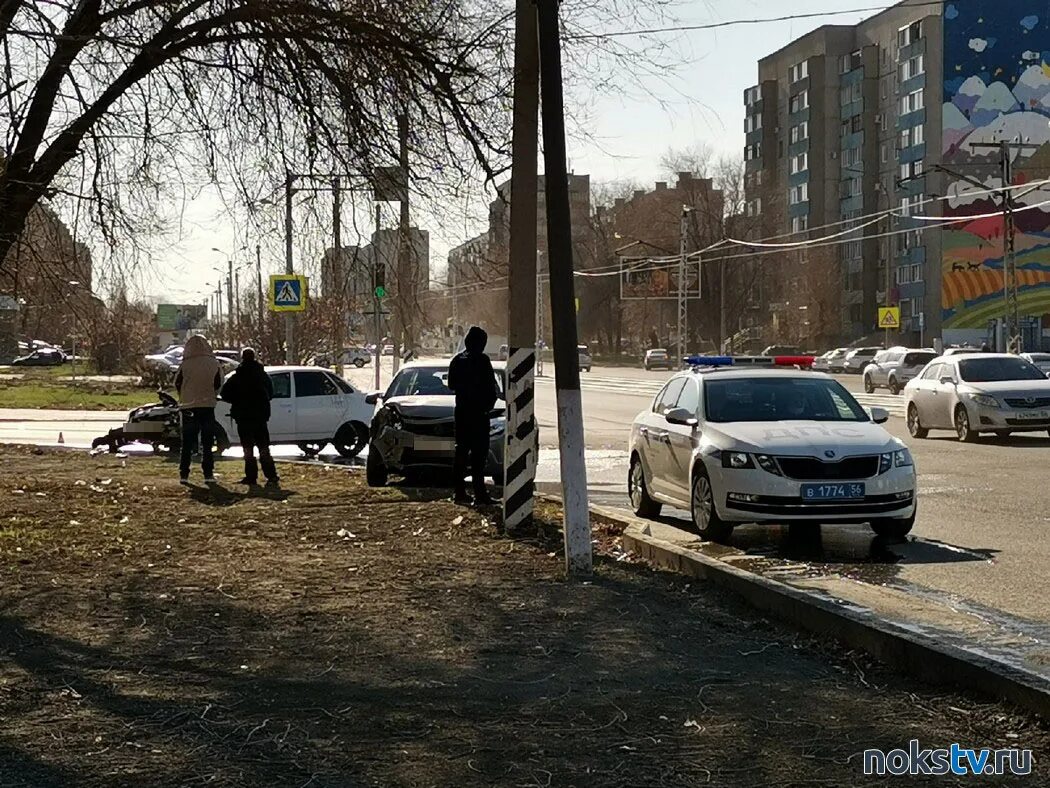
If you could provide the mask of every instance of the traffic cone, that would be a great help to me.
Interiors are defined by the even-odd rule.
[[[60,430],[57,443],[60,445],[64,445],[65,441],[64,440],[63,434]]]

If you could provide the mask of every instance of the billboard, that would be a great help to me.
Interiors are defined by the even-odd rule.
[[[670,259],[655,260],[651,258],[620,258],[620,280],[621,300],[677,299],[679,295],[679,265],[677,261]],[[688,260],[685,268],[686,280],[686,294],[688,298],[699,298],[702,294],[700,270],[701,263],[700,258]]]
[[[193,305],[159,304],[157,308],[157,326],[160,331],[184,331],[198,328],[207,320],[207,305]]]
[[[958,0],[944,4],[944,97],[941,148],[944,165],[994,190],[1003,185],[999,148],[973,149],[973,144],[1019,141],[1026,146],[1010,148],[1014,186],[1050,178],[1050,16],[1046,5],[1025,0]],[[998,195],[983,192],[976,184],[948,172],[943,212],[963,220],[942,229],[942,317],[944,331],[984,329],[1004,312],[1004,224]],[[1028,194],[1015,190],[1017,285],[1020,317],[1039,318],[1050,313],[1050,188],[1036,188]]]

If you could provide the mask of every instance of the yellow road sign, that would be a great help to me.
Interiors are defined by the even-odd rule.
[[[280,312],[298,312],[305,311],[307,303],[307,297],[308,281],[307,277],[293,274],[270,275],[269,307],[271,311]]]
[[[900,329],[900,307],[886,307],[878,309],[878,324],[880,329]]]

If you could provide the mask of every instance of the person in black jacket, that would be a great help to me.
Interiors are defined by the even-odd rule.
[[[465,488],[465,477],[469,466],[474,492],[474,503],[481,505],[494,503],[486,491],[484,475],[489,443],[490,413],[498,398],[499,393],[494,371],[490,359],[484,352],[488,336],[482,328],[473,325],[465,336],[465,350],[454,357],[450,363],[447,385],[455,394],[455,502],[460,503],[471,503]]]
[[[256,359],[254,350],[246,347],[242,352],[240,365],[223,387],[220,395],[222,400],[231,404],[231,416],[235,420],[244,454],[245,475],[240,484],[257,485],[260,463],[268,484],[277,485],[279,478],[270,451],[270,441],[268,426],[271,411],[270,402],[273,396],[273,385],[264,368]],[[260,455],[258,463],[255,458],[255,449]]]

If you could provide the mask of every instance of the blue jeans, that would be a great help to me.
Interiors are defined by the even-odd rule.
[[[202,470],[206,478],[212,477],[214,468],[213,447],[215,436],[215,423],[214,408],[187,408],[181,411],[182,425],[182,436],[180,462],[180,478],[189,478],[192,453],[199,442],[202,455]]]

